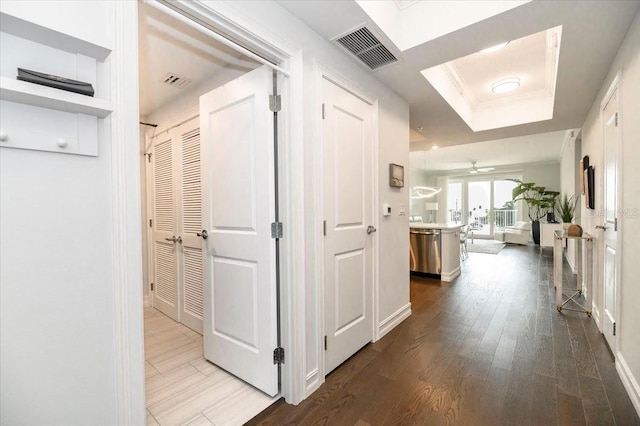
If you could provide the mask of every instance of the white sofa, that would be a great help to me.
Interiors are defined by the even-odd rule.
[[[507,243],[527,245],[530,239],[531,233],[531,223],[523,221],[518,221],[511,227],[506,227],[500,231],[496,231],[496,239],[499,239]],[[501,238],[497,237],[500,236]]]

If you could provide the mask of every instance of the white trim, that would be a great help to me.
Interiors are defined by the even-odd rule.
[[[640,386],[637,380],[633,375],[624,358],[620,352],[617,351],[615,365],[617,371],[626,390],[637,413],[640,417]]]
[[[372,224],[376,229],[380,228],[379,214],[380,206],[379,198],[380,190],[379,171],[381,168],[379,164],[379,103],[377,98],[373,101],[374,113],[372,122],[373,130],[372,164],[373,168],[373,189]],[[373,308],[372,312],[373,316],[373,341],[376,342],[387,332],[382,333],[379,325],[380,315],[380,253],[380,242],[380,232],[375,232],[373,237],[373,258],[374,262],[373,269],[373,289],[372,298]]]
[[[284,69],[277,66],[273,63],[265,59],[240,45],[213,31],[201,23],[197,22],[168,6],[163,2],[156,0],[141,0],[146,4],[168,15],[195,30],[215,40],[221,44],[266,66],[288,77],[289,73]]]
[[[383,321],[379,323],[379,338],[381,338],[397,326],[403,321],[411,315],[411,303],[407,303]]]
[[[144,296],[143,301],[143,306],[146,308],[152,307],[151,304],[150,300],[151,300],[150,296]]]
[[[456,278],[461,275],[461,267],[459,266],[450,272],[441,274],[441,281],[446,282],[450,282],[454,280]]]
[[[139,141],[140,133],[138,121],[138,45],[130,41],[138,38],[137,2],[114,2],[114,51],[106,61],[110,63],[111,89],[114,112],[111,116],[111,154],[112,262],[114,297],[114,320],[115,324],[114,349],[116,368],[115,386],[118,424],[144,424],[146,415],[144,386],[145,382],[143,340],[142,290],[141,215],[139,157],[139,144],[130,141]]]
[[[316,368],[306,375],[306,389],[309,394],[311,393],[320,386],[321,382],[318,368]]]
[[[313,62],[315,87],[313,129],[315,168],[314,179],[317,189],[314,199],[314,213],[316,248],[317,252],[315,265],[317,308],[317,364],[316,368],[319,373],[318,380],[307,387],[307,396],[323,383],[326,375],[325,366],[325,354],[323,342],[325,334],[324,287],[324,240],[323,236],[324,202],[324,173],[322,115],[322,81],[326,79],[352,94],[371,106],[373,110],[371,127],[372,125],[372,173],[375,180],[372,186],[372,222],[377,229],[378,223],[378,209],[377,204],[379,187],[378,178],[378,99],[371,96],[354,82],[346,78],[330,67],[315,58]],[[378,341],[379,329],[377,325],[378,309],[378,280],[379,268],[378,249],[378,232],[374,236],[372,247],[372,269],[372,324],[372,341]]]
[[[592,302],[592,317],[597,326],[600,333],[602,334],[602,327],[601,318],[598,306],[597,305],[594,300],[594,302]]]

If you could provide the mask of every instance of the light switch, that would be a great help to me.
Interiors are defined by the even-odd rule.
[[[383,216],[390,216],[391,214],[391,205],[389,204],[383,204]]]
[[[406,215],[406,205],[404,203],[400,203],[402,204],[399,204],[399,215],[402,216]]]

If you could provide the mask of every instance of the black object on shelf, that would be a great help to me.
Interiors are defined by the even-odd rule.
[[[94,89],[90,83],[78,81],[62,77],[25,69],[19,67],[17,79],[19,80],[51,87],[84,95],[94,97]]]

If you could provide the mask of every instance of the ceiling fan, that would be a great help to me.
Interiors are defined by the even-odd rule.
[[[471,162],[472,166],[468,173],[472,174],[483,173],[489,172],[495,170],[495,168],[494,167],[490,167],[478,168],[475,161],[473,161]]]

